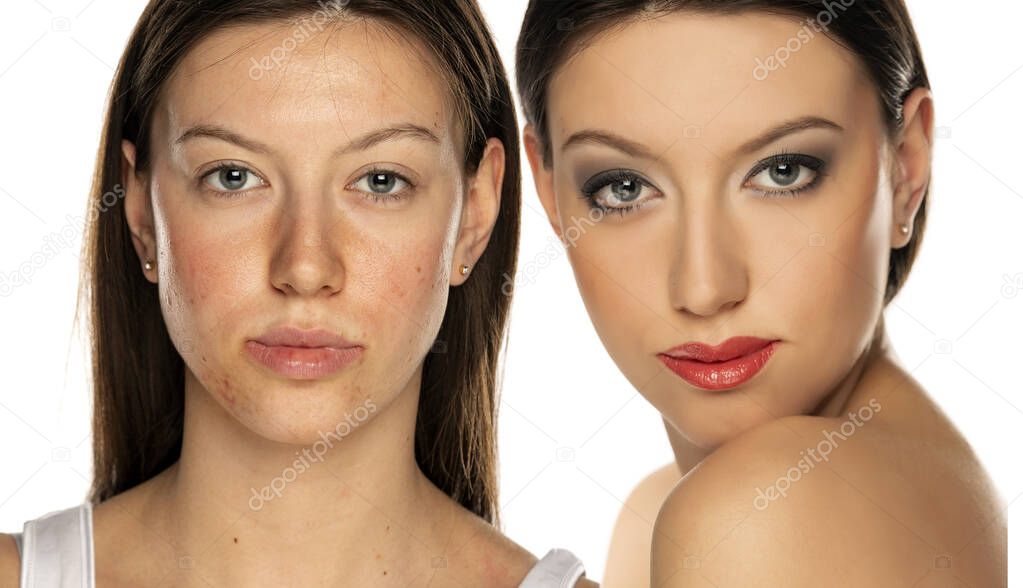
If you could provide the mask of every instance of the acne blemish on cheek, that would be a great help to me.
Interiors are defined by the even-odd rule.
[[[395,297],[400,299],[404,297],[405,292],[398,283],[393,283],[390,289],[392,293]]]
[[[218,376],[217,379],[218,386],[221,391],[220,394],[231,407],[234,407],[236,403],[236,396],[232,390],[232,387],[227,376]]]

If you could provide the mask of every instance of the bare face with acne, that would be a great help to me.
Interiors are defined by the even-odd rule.
[[[757,13],[717,16],[679,12],[602,33],[561,66],[549,86],[548,107],[553,165],[536,173],[538,190],[553,224],[568,240],[568,253],[583,300],[602,341],[626,377],[691,442],[710,449],[760,423],[783,416],[809,413],[839,384],[865,350],[882,309],[890,249],[906,245],[894,227],[892,155],[876,90],[852,54],[821,34],[802,46],[785,64],[762,79],[754,77],[756,62],[774,54],[804,25],[798,19]],[[738,335],[776,341],[772,358],[752,379],[725,391],[696,387],[667,367],[660,354],[690,341],[715,345]]]
[[[157,264],[149,279],[158,281],[161,306],[172,340],[187,364],[187,374],[243,425],[265,437],[282,442],[309,443],[371,399],[376,407],[386,406],[415,380],[443,319],[449,287],[461,282],[452,273],[463,206],[463,181],[459,132],[444,82],[423,47],[363,19],[323,31],[298,44],[281,64],[252,76],[253,64],[272,54],[290,32],[287,22],[228,28],[212,34],[188,53],[165,85],[153,124],[148,190],[138,206],[149,207]],[[287,377],[257,361],[246,350],[247,342],[278,326],[327,330],[361,347],[356,359],[339,371],[322,377]]]

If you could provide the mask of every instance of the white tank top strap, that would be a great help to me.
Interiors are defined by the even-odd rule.
[[[557,548],[553,548],[533,567],[518,588],[572,588],[585,571],[582,561],[569,550]]]
[[[22,533],[15,533],[14,537],[21,558],[20,588],[95,588],[92,521],[92,504],[87,502],[75,507],[53,512],[25,523]]]

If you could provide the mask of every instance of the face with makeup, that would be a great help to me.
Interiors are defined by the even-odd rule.
[[[234,419],[265,438],[283,442],[310,443],[354,414],[362,426],[405,392],[417,392],[422,363],[440,328],[450,288],[468,279],[453,269],[480,257],[496,216],[504,157],[499,141],[491,140],[475,177],[463,175],[461,128],[437,65],[424,46],[367,19],[332,26],[297,43],[279,66],[252,71],[268,55],[277,55],[291,31],[289,23],[256,24],[219,30],[191,49],[164,85],[152,124],[150,166],[137,176],[128,172],[127,214],[140,259],[157,261],[146,277],[158,284],[161,307],[171,338],[186,362],[186,385],[206,390]],[[360,348],[351,364],[325,375],[284,374],[260,362],[248,350],[251,341],[279,326],[330,331]],[[124,143],[125,161],[134,164],[135,146]]]
[[[526,127],[525,142],[540,197],[552,224],[564,240],[582,297],[601,340],[627,378],[689,442],[710,449],[758,424],[786,415],[809,414],[841,383],[869,344],[882,309],[890,249],[904,246],[910,239],[897,228],[902,223],[912,224],[928,171],[929,150],[889,138],[876,88],[854,55],[821,34],[792,54],[783,68],[755,77],[754,67],[792,39],[804,23],[795,18],[753,12],[726,16],[679,12],[653,19],[640,20],[598,35],[558,68],[548,88],[547,106],[552,165],[544,166],[535,129]],[[715,345],[739,335],[775,341],[773,355],[753,379],[719,391],[695,385],[670,370],[660,355],[689,341]],[[907,100],[906,117],[912,116],[924,93],[918,92]]]

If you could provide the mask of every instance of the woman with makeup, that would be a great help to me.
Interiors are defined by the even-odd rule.
[[[523,139],[540,199],[558,236],[575,227],[567,252],[586,308],[603,343],[625,376],[662,416],[677,461],[645,481],[627,506],[647,518],[644,534],[628,528],[636,544],[614,538],[604,586],[1006,586],[1006,532],[1003,502],[969,445],[892,351],[882,315],[905,281],[922,240],[931,167],[934,103],[915,33],[902,0],[831,2],[771,0],[618,0],[529,3],[518,44],[517,83],[528,120]]]
[[[499,532],[495,472],[496,367],[511,299],[501,294],[502,275],[515,267],[520,199],[517,125],[506,76],[478,7],[471,1],[393,0],[304,1],[284,0],[189,1],[153,0],[142,14],[114,78],[92,199],[83,277],[92,335],[94,370],[94,480],[87,503],[25,523],[24,533],[0,539],[0,585],[26,588],[66,586],[588,586],[581,562],[566,550],[553,549],[540,560]]]

